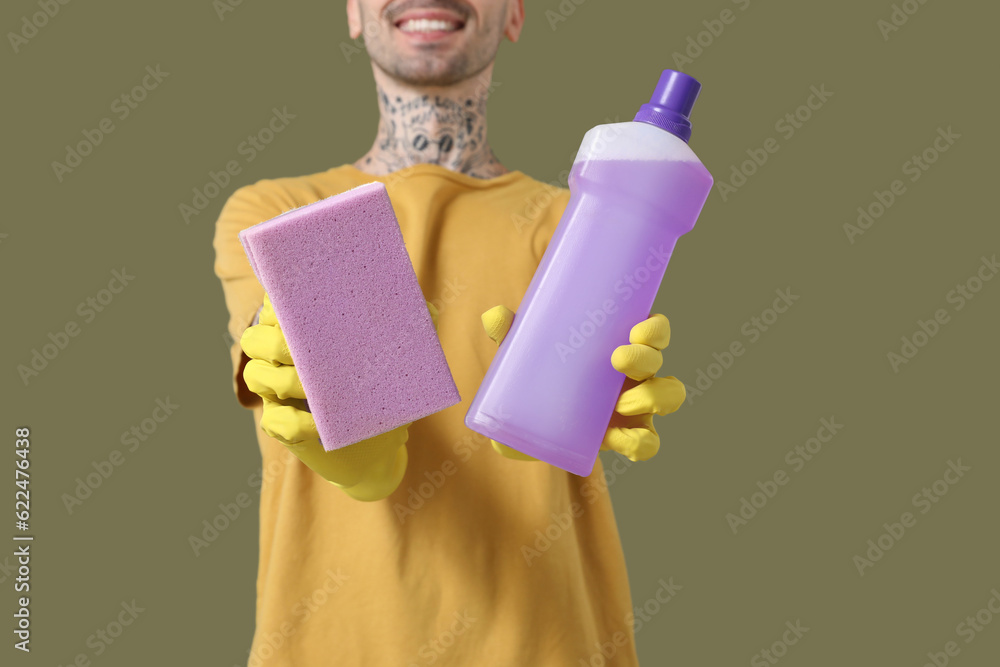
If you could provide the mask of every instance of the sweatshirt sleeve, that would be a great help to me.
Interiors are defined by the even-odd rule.
[[[243,370],[249,359],[242,350],[240,340],[245,330],[250,326],[263,302],[264,291],[252,269],[237,234],[242,230],[283,213],[281,202],[268,195],[266,182],[259,183],[238,188],[227,200],[216,223],[213,244],[215,251],[214,272],[220,279],[229,315],[228,328],[233,375],[232,379],[234,392],[239,403],[250,410],[262,404],[260,397],[248,389],[243,379]]]

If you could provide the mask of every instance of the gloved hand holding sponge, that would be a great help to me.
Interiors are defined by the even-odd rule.
[[[309,411],[304,391],[279,323],[266,293],[258,324],[247,328],[241,339],[241,347],[251,360],[244,369],[243,376],[249,389],[261,396],[263,403],[261,430],[281,442],[311,469],[356,500],[373,501],[388,497],[398,486],[407,467],[407,450],[408,424],[369,439],[332,451],[326,451],[321,443],[313,417]],[[437,323],[437,309],[428,301],[427,305],[436,329]]]
[[[296,454],[306,465],[359,501],[387,498],[400,484],[407,465],[406,440],[410,423],[461,402],[438,337],[434,310],[425,300],[384,183],[374,181],[285,212],[238,232],[249,262],[265,293],[259,324],[247,329],[240,344],[251,360],[242,372],[248,387],[264,400],[261,428]]]

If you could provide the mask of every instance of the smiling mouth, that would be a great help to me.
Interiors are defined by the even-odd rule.
[[[447,7],[435,6],[424,6],[417,8],[412,8],[397,15],[393,22],[394,27],[407,36],[407,42],[437,47],[438,43],[452,42],[451,37],[463,30],[469,18],[464,12],[460,12]]]
[[[454,32],[464,27],[464,23],[456,21],[437,19],[428,19],[421,18],[417,19],[408,19],[397,22],[395,26],[405,33],[427,33]]]

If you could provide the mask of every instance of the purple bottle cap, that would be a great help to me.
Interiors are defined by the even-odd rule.
[[[677,136],[687,143],[691,134],[691,125],[689,116],[702,86],[696,79],[680,71],[664,69],[649,102],[642,105],[633,120],[652,124]]]

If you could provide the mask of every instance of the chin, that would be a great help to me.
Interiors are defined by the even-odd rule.
[[[391,70],[392,76],[398,80],[414,86],[437,87],[449,86],[464,80],[466,76],[463,71],[464,68],[457,66],[453,63],[443,63],[436,59],[428,59],[422,62],[417,58],[410,58],[404,60]]]

